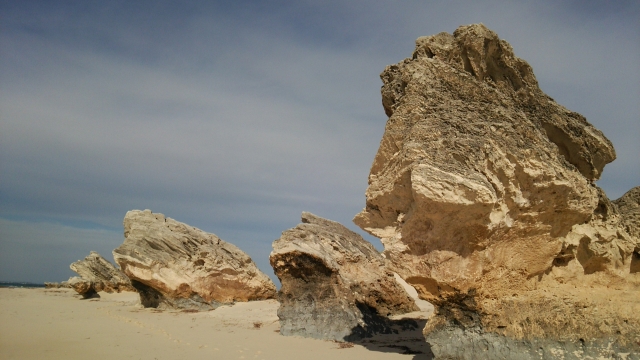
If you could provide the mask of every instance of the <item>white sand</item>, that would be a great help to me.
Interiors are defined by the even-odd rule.
[[[425,354],[413,355],[401,354],[407,350],[427,352],[429,347],[421,338],[421,329],[396,335],[379,337],[345,348],[334,342],[278,335],[279,324],[276,312],[279,305],[275,300],[241,303],[206,312],[192,313],[140,308],[137,293],[102,294],[100,299],[82,300],[70,289],[15,289],[0,288],[0,359],[230,359],[426,359]]]

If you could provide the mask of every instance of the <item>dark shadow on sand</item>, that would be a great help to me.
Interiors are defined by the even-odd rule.
[[[434,358],[430,345],[426,342],[422,333],[427,321],[423,319],[415,319],[407,318],[399,320],[392,320],[386,317],[378,315],[374,309],[362,304],[357,304],[364,316],[365,327],[359,326],[353,329],[351,335],[347,336],[344,340],[364,347],[372,351],[393,353],[408,354],[414,355],[413,360],[430,360]]]

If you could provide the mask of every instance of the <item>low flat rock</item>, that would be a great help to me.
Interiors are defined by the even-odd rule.
[[[111,263],[95,251],[91,251],[89,255],[85,259],[76,261],[70,265],[71,270],[75,271],[83,279],[92,283],[95,291],[104,291],[108,293],[126,291],[135,291],[128,277]]]
[[[379,333],[387,333],[395,331],[391,322],[387,317],[419,310],[412,298],[394,279],[394,274],[386,268],[384,257],[368,242],[339,223],[324,219],[307,212],[302,212],[302,224],[283,232],[282,237],[274,242],[270,262],[282,285],[277,297],[281,304],[278,311],[281,327],[279,332],[283,335],[294,335],[322,339],[349,341]],[[411,321],[399,325],[411,326]]]
[[[68,281],[63,281],[61,282],[44,282],[45,288],[49,289],[56,288],[70,288]]]
[[[220,239],[215,235],[147,210],[128,211],[124,219],[124,243],[113,251],[114,258],[124,272],[132,281],[132,285],[139,291],[142,305],[148,307],[194,309],[206,310],[215,308],[222,304],[228,304],[240,301],[262,300],[276,297],[276,287],[268,277],[258,269],[250,257],[237,247]]]

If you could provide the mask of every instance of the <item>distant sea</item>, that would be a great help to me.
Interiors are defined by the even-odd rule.
[[[0,281],[0,287],[7,288],[5,287],[14,288],[43,288],[45,287],[44,283],[39,283],[19,282],[8,282]]]

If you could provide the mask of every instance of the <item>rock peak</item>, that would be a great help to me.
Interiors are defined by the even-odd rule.
[[[462,70],[468,73],[479,81],[484,81],[516,91],[524,87],[538,89],[538,84],[531,68],[527,62],[515,56],[511,47],[506,41],[499,39],[498,35],[482,24],[473,24],[460,27],[454,31],[453,35],[446,33],[441,33],[435,36],[421,37],[416,40],[416,48],[413,54],[413,58],[423,57],[436,58],[449,64],[457,69]]]

